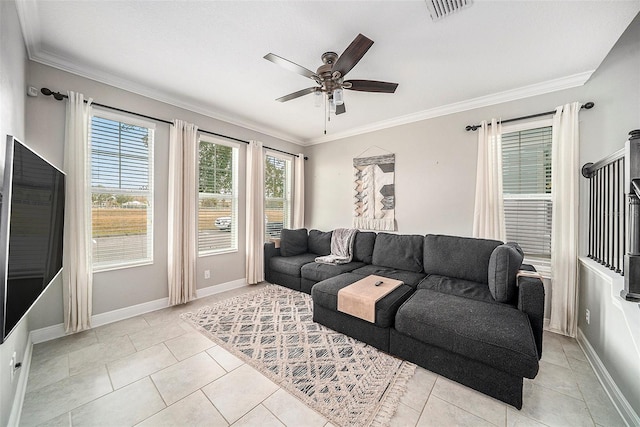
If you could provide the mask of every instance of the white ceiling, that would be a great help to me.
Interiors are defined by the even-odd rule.
[[[316,143],[399,124],[584,84],[596,69],[640,9],[640,1],[475,1],[471,6],[437,22],[432,21],[423,1],[72,1],[17,0],[30,59],[304,145]],[[376,42],[347,78],[380,80],[400,83],[395,95],[345,91],[346,114],[331,118],[324,137],[324,110],[314,107],[312,94],[281,104],[275,98],[314,85],[313,81],[262,59],[270,51],[312,70],[321,65],[320,55],[326,51],[342,52],[359,32]],[[54,90],[66,91],[75,89],[50,87]]]

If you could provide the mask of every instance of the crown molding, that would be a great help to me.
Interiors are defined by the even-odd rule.
[[[213,110],[204,105],[187,102],[172,96],[162,91],[157,90],[145,85],[139,84],[105,73],[74,65],[60,57],[44,52],[38,52],[29,58],[33,61],[68,72],[76,75],[121,89],[180,108],[204,115],[227,123],[289,142],[299,145],[303,145],[303,141],[288,134],[249,121],[241,120],[236,117],[232,117]]]
[[[15,3],[23,37],[29,58],[32,59],[35,53],[41,51],[41,33],[40,35],[41,24],[38,12],[38,7],[35,0],[16,0]]]
[[[263,125],[229,116],[213,110],[205,105],[186,102],[162,91],[93,69],[81,67],[74,64],[62,57],[45,52],[42,47],[40,30],[41,26],[38,10],[38,6],[35,0],[16,0],[16,8],[29,59],[33,61],[102,83],[140,95],[171,105],[210,117],[240,127],[302,146],[303,141],[288,134]]]
[[[581,86],[587,82],[595,70],[589,71],[515,89],[475,98],[434,108],[387,120],[381,121],[334,134],[324,136],[306,141],[302,145],[309,146],[328,142],[380,130],[429,119],[461,112],[544,94]]]

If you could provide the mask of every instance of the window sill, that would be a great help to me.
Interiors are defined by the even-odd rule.
[[[228,250],[213,251],[209,251],[198,254],[198,258],[220,255],[225,254],[237,253],[239,249],[226,249]]]
[[[154,264],[153,259],[149,261],[135,263],[115,265],[100,267],[96,267],[93,269],[93,273],[101,273],[116,270],[146,266]]]

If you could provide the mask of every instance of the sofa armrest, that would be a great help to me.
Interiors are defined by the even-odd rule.
[[[529,318],[538,352],[538,358],[540,358],[542,353],[543,327],[544,321],[544,305],[545,293],[543,283],[539,278],[522,276],[518,280],[519,287],[518,290],[518,309],[524,312]]]
[[[264,277],[266,282],[271,282],[270,272],[270,259],[276,256],[280,256],[280,248],[276,248],[274,242],[266,242],[264,245]]]

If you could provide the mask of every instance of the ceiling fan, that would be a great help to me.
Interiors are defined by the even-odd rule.
[[[358,91],[369,92],[394,93],[399,84],[386,82],[369,80],[344,80],[345,75],[359,62],[374,42],[360,33],[351,43],[340,56],[334,52],[325,52],[321,57],[323,64],[314,72],[272,53],[266,54],[264,58],[289,70],[314,80],[318,86],[306,88],[276,99],[276,101],[285,102],[311,93],[315,93],[318,106],[324,93],[329,105],[329,111],[339,115],[346,112],[343,96],[343,89]]]

